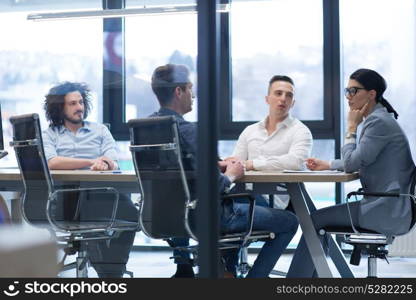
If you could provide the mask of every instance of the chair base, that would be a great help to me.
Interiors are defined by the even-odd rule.
[[[350,264],[359,266],[360,262],[362,253],[369,255],[368,260],[368,278],[377,278],[377,258],[384,259],[388,262],[387,257],[388,251],[385,247],[388,243],[388,239],[382,236],[375,238],[372,235],[371,237],[365,236],[359,236],[357,237],[350,237],[346,238],[344,242],[353,246],[353,250],[350,259]]]
[[[76,270],[76,278],[88,278],[88,265],[89,263],[86,251],[79,251],[77,252],[78,254],[76,258],[75,262],[64,264],[65,261],[68,255],[71,255],[76,253],[72,253],[72,249],[70,254],[69,254],[64,250],[65,251],[65,255],[64,256],[59,264],[61,267],[61,271],[60,272],[66,271],[74,269]]]

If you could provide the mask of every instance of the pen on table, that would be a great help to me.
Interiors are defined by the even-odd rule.
[[[115,174],[120,174],[123,172],[121,171],[100,171],[100,173],[104,173]]]

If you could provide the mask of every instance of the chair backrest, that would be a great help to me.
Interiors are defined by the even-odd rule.
[[[414,198],[410,198],[411,201],[412,217],[410,228],[411,230],[413,227],[416,223],[416,203]],[[416,167],[412,175],[410,189],[409,193],[415,197],[416,197]]]
[[[10,119],[13,129],[13,140],[11,144],[14,148],[24,185],[24,194],[22,204],[22,213],[27,222],[34,223],[47,223],[46,207],[49,194],[53,192],[53,183],[45,157],[44,152],[41,131],[38,114],[25,114],[27,115],[12,116]]]
[[[140,119],[133,119],[128,122],[131,144],[130,148],[141,192],[140,221],[143,232],[153,238],[194,237],[188,222],[188,205],[190,201],[190,194],[187,179],[183,167],[176,118],[171,116]]]

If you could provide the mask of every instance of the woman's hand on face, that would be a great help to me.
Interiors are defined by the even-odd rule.
[[[356,132],[357,128],[357,127],[362,121],[364,116],[367,115],[369,106],[369,102],[368,102],[360,109],[351,109],[348,114],[348,131],[351,132]]]
[[[307,158],[305,162],[307,168],[313,171],[326,170],[330,169],[330,163],[327,161],[322,160],[315,158]]]

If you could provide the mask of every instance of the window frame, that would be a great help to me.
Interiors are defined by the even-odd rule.
[[[103,18],[103,36],[107,32],[119,32],[121,36],[121,63],[117,68],[110,71],[105,69],[105,59],[103,56],[103,123],[107,123],[110,124],[110,131],[115,139],[123,141],[129,140],[129,134],[127,124],[124,120],[126,114],[125,110],[126,106],[126,87],[125,58],[125,22],[124,18],[111,18],[109,19]],[[103,10],[112,9],[121,9],[125,8],[125,0],[103,0]]]
[[[339,66],[340,62],[339,55],[339,31],[335,29],[339,27],[339,22],[338,1],[323,0],[323,85],[323,116],[323,120],[305,120],[301,121],[311,130],[314,138],[319,139],[336,139],[338,133],[336,124],[339,122],[339,83],[340,77]],[[221,87],[221,99],[224,99],[219,105],[219,112],[218,112],[220,123],[219,138],[225,140],[236,139],[241,132],[248,126],[256,122],[254,121],[232,121],[232,70],[230,58],[231,54],[230,45],[230,26],[229,13],[224,13],[221,19],[222,35],[222,39],[224,47],[221,48],[222,63],[221,64],[221,71],[224,76],[224,80]]]
[[[319,139],[335,139],[336,148],[339,140],[341,116],[340,93],[340,44],[339,21],[339,1],[323,0],[323,6],[323,105],[323,120],[303,120],[304,124],[310,128],[314,138]],[[230,54],[230,37],[229,33],[230,25],[229,13],[222,13],[220,17],[221,35],[221,47],[220,52],[222,80],[220,86],[220,93],[222,101],[218,104],[218,109],[219,139],[224,140],[237,139],[242,130],[255,122],[251,121],[232,121],[232,79]],[[124,121],[126,103],[124,37],[124,18],[113,19],[118,21],[118,26],[113,25],[111,30],[119,30],[122,35],[122,65],[118,71],[121,77],[104,70],[103,95],[103,121],[110,124],[113,136],[118,140],[129,140],[127,125]],[[103,0],[103,9],[125,8],[125,1],[108,0]],[[109,29],[109,19],[103,19],[103,32]],[[230,0],[223,0],[222,3],[230,3]],[[340,154],[336,149],[336,157]]]
[[[324,120],[302,121],[311,131],[314,139],[335,139],[335,158],[340,158],[342,129],[341,80],[341,65],[339,0],[323,0],[323,10],[323,100]],[[218,140],[236,140],[243,129],[255,122],[232,121],[232,76],[231,72],[229,22],[230,22],[229,13],[221,13],[220,20],[221,33],[220,38],[220,68],[221,80],[219,84],[219,100],[216,116],[218,127]],[[129,140],[129,135],[127,125],[124,121],[125,117],[126,93],[125,79],[124,18],[118,18],[119,25],[118,29],[122,35],[122,64],[118,71],[121,77],[104,70],[103,95],[103,122],[110,124],[112,134],[116,140]],[[125,8],[125,0],[120,1],[114,0],[103,0],[103,9]],[[341,203],[341,197],[343,193],[341,184],[336,183],[336,203]],[[109,20],[103,19],[103,34],[105,31]],[[220,0],[224,4],[229,4],[231,0]]]

